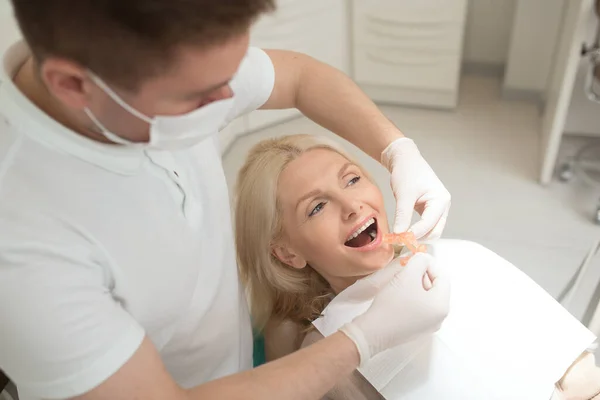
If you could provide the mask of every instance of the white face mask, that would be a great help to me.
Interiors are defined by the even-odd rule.
[[[93,81],[109,96],[124,109],[136,117],[150,124],[149,141],[144,143],[131,142],[107,130],[87,106],[84,110],[86,114],[108,140],[118,144],[139,146],[163,150],[175,150],[189,148],[218,132],[223,126],[233,105],[233,98],[216,101],[183,115],[165,116],[157,116],[150,118],[132,107],[123,100],[106,84],[94,74],[90,74]]]

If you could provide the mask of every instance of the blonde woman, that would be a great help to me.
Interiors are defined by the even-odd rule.
[[[236,239],[241,275],[247,289],[255,328],[264,334],[267,361],[277,359],[319,340],[321,336],[311,324],[321,313],[333,297],[360,279],[386,266],[395,255],[391,246],[381,244],[381,236],[389,231],[382,194],[366,172],[334,142],[322,137],[306,135],[294,135],[261,142],[252,149],[238,176],[236,215]],[[573,398],[585,399],[592,398],[600,389],[600,376],[595,368],[593,355],[585,353],[561,382],[557,394],[564,392]],[[379,395],[357,372],[329,393],[330,398],[343,399],[379,399]]]

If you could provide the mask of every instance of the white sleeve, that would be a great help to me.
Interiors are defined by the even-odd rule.
[[[77,240],[59,243],[50,232],[44,237],[0,236],[0,367],[23,392],[32,397],[60,399],[70,398],[90,391],[116,372],[133,354],[139,347],[145,334],[141,326],[126,312],[112,295],[106,284],[106,274],[99,264],[91,244]]]
[[[272,92],[275,81],[275,72],[273,64],[269,56],[262,49],[254,47],[250,47],[235,76],[231,82],[230,86],[234,94],[234,106],[227,122],[231,122],[235,118],[260,108],[269,98]]]

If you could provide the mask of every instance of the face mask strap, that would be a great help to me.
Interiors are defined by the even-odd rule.
[[[105,127],[95,116],[87,106],[84,110],[85,113],[88,117],[96,126],[105,137],[111,141],[115,143],[126,145],[132,144],[132,143],[116,135],[115,135],[105,128]]]
[[[99,87],[114,101],[123,108],[130,113],[148,124],[152,124],[152,119],[137,110],[131,106],[126,102],[112,89],[99,77],[89,70],[88,72],[93,82]]]

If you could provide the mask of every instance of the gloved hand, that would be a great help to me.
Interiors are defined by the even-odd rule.
[[[407,231],[411,222],[414,209],[421,215],[421,220],[414,224],[410,229],[415,235],[417,239],[435,239],[440,237],[445,225],[450,206],[451,198],[450,194],[428,164],[421,155],[415,143],[410,139],[404,137],[395,140],[382,152],[381,163],[391,172],[391,185],[397,204],[393,232],[400,233]]]
[[[368,310],[340,329],[344,333],[355,343],[359,352],[361,366],[378,353],[437,331],[448,314],[450,297],[450,287],[448,279],[435,271],[433,256],[421,253],[414,256],[405,267],[401,267],[398,261],[394,261],[386,268],[356,283],[366,286],[358,291],[363,298],[346,300],[365,301],[374,298]],[[424,287],[424,277],[427,273],[433,285],[428,291]]]
[[[594,354],[586,351],[574,362],[557,384],[557,388],[553,398],[566,400],[571,399],[600,399],[600,367],[596,366],[595,358]]]

